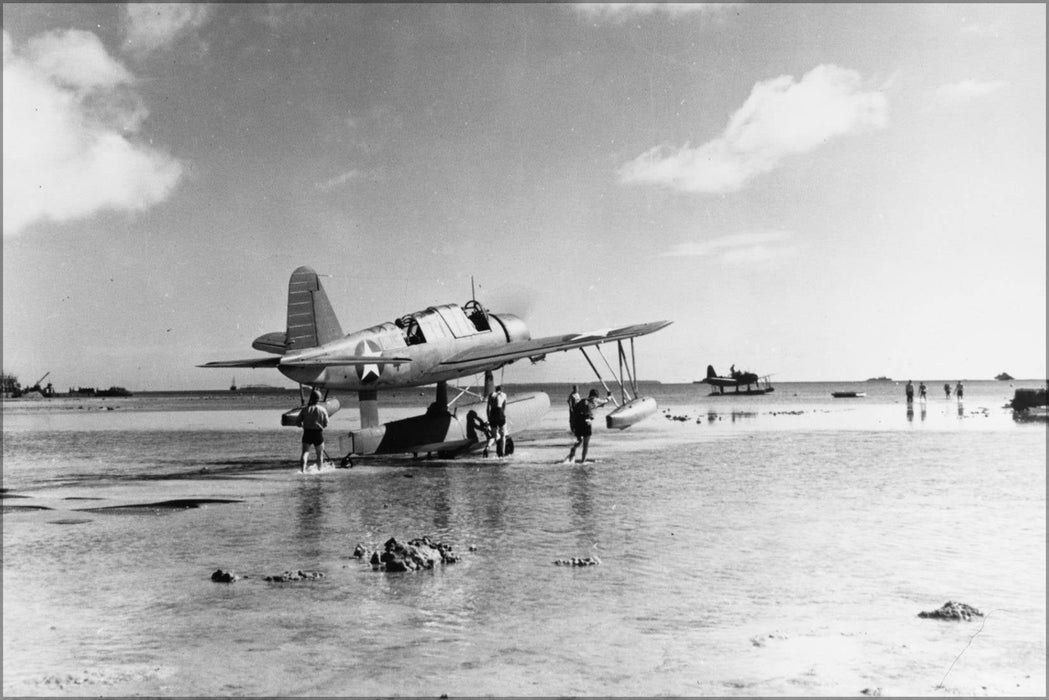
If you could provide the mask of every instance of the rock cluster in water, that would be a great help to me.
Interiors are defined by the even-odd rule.
[[[324,577],[323,572],[296,570],[294,571],[285,571],[280,574],[265,576],[261,578],[268,582],[287,582],[307,580],[316,580]],[[243,579],[250,578],[245,575],[238,575],[231,571],[218,569],[210,575],[213,582],[230,583]]]
[[[226,571],[218,568],[211,576],[211,580],[215,582],[231,583],[240,579],[241,577],[235,574],[231,571]]]
[[[287,582],[305,580],[313,580],[325,577],[322,572],[297,570],[295,571],[284,571],[283,573],[264,577],[263,580],[271,582]]]
[[[583,558],[560,559],[554,560],[554,564],[558,566],[571,566],[575,567],[582,566],[591,566],[600,565],[601,563],[600,559],[595,556]]]
[[[443,542],[435,542],[426,536],[402,543],[392,537],[384,543],[382,552],[374,551],[369,560],[374,570],[384,570],[388,572],[400,572],[434,568],[437,563],[448,564],[457,562],[459,558],[451,545]],[[357,544],[353,556],[362,559],[367,557],[368,551],[363,545]]]
[[[945,620],[963,620],[967,621],[971,620],[973,616],[978,616],[982,617],[983,613],[973,607],[966,604],[953,601],[948,601],[939,609],[932,611],[925,611],[919,612],[918,617]]]

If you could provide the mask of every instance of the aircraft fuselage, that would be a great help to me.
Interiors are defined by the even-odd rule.
[[[398,364],[306,366],[280,366],[279,370],[286,376],[300,384],[323,387],[332,390],[369,391],[428,385],[478,373],[477,367],[467,370],[441,364],[447,359],[464,351],[503,346],[510,342],[529,339],[530,335],[523,321],[510,314],[486,314],[487,323],[470,321],[459,305],[451,304],[428,309],[405,317],[403,324],[388,322],[348,334],[342,339],[331,341],[323,346],[324,354],[370,355],[406,357],[411,361]],[[493,361],[492,366],[483,369],[497,369],[504,361]]]

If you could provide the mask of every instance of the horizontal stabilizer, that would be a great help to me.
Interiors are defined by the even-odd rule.
[[[260,358],[238,360],[210,362],[197,366],[204,368],[273,368],[278,367],[281,360],[281,357],[264,357]]]
[[[286,333],[282,332],[270,332],[256,338],[252,343],[252,347],[257,350],[279,354],[284,354],[286,350]]]

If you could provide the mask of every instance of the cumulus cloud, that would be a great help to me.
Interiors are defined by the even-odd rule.
[[[62,222],[86,217],[102,209],[141,211],[167,198],[181,177],[182,167],[176,159],[134,139],[149,112],[134,90],[132,74],[108,54],[98,37],[90,32],[71,30],[44,33],[30,40],[19,52],[7,32],[3,32],[3,237],[15,236],[33,223],[46,220]]]
[[[201,26],[207,21],[212,8],[206,4],[178,3],[127,3],[124,7],[124,25],[126,37],[126,47],[133,52],[146,53],[159,50],[171,45],[188,32]]]
[[[1008,84],[1004,81],[980,81],[967,79],[954,83],[942,85],[936,89],[936,95],[939,100],[952,103],[963,102],[979,98],[985,96],[1003,88]]]
[[[963,24],[959,30],[960,34],[965,35],[979,37],[996,37],[1000,36],[1002,29],[1001,23],[997,22],[987,24],[979,22],[971,22],[963,20]]]
[[[347,171],[328,179],[315,185],[317,189],[323,192],[329,192],[352,180],[362,177],[361,171],[354,169]]]
[[[790,231],[763,231],[727,235],[705,241],[681,243],[661,254],[661,257],[703,257],[712,258],[724,263],[735,264],[752,263],[769,260],[787,251],[783,244],[793,237]]]
[[[887,101],[882,91],[862,89],[860,74],[855,71],[831,65],[819,65],[796,82],[792,76],[781,76],[756,84],[747,100],[732,116],[722,135],[697,147],[660,144],[619,168],[621,183],[661,185],[688,192],[723,193],[738,191],[754,177],[777,168],[786,157],[813,150],[833,138],[861,128],[882,128],[887,120]]]
[[[711,15],[733,10],[742,3],[670,3],[654,2],[652,3],[578,3],[570,5],[573,10],[587,19],[591,20],[621,23],[633,18],[660,13],[674,17],[689,14],[704,14]]]

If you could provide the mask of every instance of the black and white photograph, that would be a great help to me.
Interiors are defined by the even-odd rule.
[[[45,697],[348,696],[1044,697],[1046,693],[1047,234],[1046,221],[1046,3],[13,3],[3,2],[2,695]]]

